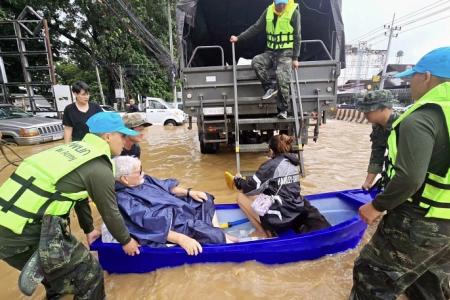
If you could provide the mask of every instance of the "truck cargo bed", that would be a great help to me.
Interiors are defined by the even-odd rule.
[[[206,109],[205,115],[223,114],[223,107],[227,106],[227,114],[232,115],[234,104],[233,79],[232,66],[225,66],[203,67],[187,68],[183,70],[184,91],[183,89],[184,108],[186,113],[197,116],[201,105],[204,108],[217,107],[217,110]],[[317,101],[319,101],[321,107],[335,101],[336,97],[336,79],[339,72],[339,63],[335,61],[330,60],[326,61],[317,61],[301,62],[298,73],[299,77],[300,88],[304,112],[308,113],[317,109]],[[239,113],[245,115],[263,115],[276,113],[276,97],[268,100],[262,100],[260,96],[264,93],[259,80],[258,80],[254,71],[248,64],[244,66],[237,66],[237,77],[238,93]],[[293,84],[294,80],[292,77],[291,81]]]

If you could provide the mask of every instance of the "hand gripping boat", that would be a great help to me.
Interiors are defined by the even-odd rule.
[[[291,232],[280,234],[277,238],[242,242],[232,244],[210,245],[203,245],[203,252],[196,256],[190,256],[179,246],[159,248],[142,246],[140,255],[134,256],[127,256],[122,249],[121,245],[116,243],[103,243],[100,238],[91,245],[91,251],[97,251],[100,263],[104,270],[110,273],[141,273],[150,272],[160,268],[180,266],[184,264],[237,262],[236,263],[253,260],[266,264],[278,264],[316,259],[325,255],[342,252],[356,247],[363,235],[367,226],[358,215],[358,207],[372,200],[375,194],[357,190],[344,190],[346,191],[332,192],[305,196],[327,219],[333,227],[301,235]],[[220,223],[231,223],[237,221],[235,226],[224,230],[230,234],[243,236],[252,229],[250,223],[238,224],[245,216],[236,204],[218,204],[216,210]]]

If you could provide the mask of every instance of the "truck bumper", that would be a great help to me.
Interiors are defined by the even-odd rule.
[[[34,137],[16,137],[14,138],[15,142],[19,145],[32,145],[47,142],[59,140],[63,139],[63,132],[59,133],[55,133],[50,135],[42,135]]]

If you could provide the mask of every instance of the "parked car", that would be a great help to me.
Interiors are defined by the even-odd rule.
[[[146,117],[147,121],[153,124],[158,125],[181,125],[185,120],[185,113],[181,110],[177,108],[174,108],[162,99],[158,98],[146,97],[145,100],[146,113]]]
[[[15,106],[8,104],[0,104],[0,130],[3,139],[21,145],[28,145],[51,141],[59,140],[63,139],[63,126],[61,120],[42,117],[36,117]]]

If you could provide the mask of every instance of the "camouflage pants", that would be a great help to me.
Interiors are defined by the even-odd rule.
[[[0,258],[13,267],[21,271],[29,259],[39,248],[39,252],[49,253],[47,261],[54,261],[54,272],[49,273],[45,273],[42,283],[46,288],[47,299],[58,299],[65,294],[74,294],[76,299],[105,299],[103,276],[103,272],[98,262],[89,252],[86,248],[71,235],[65,233],[66,239],[69,243],[53,240],[48,236],[41,234],[41,224],[28,224],[21,235],[17,235],[5,228],[0,226]],[[49,246],[45,248],[41,246],[46,244]],[[40,241],[43,238],[49,240]],[[70,244],[70,250],[66,247]],[[56,224],[50,224],[52,227]],[[43,257],[41,254],[41,261]]]
[[[274,88],[270,76],[270,70],[276,67],[276,79],[279,92],[278,95],[277,107],[278,111],[287,111],[288,107],[288,102],[290,90],[290,83],[292,68],[292,59],[293,51],[289,49],[287,50],[270,51],[268,50],[261,54],[255,56],[252,61],[252,66],[255,71],[257,76],[261,82],[265,92],[269,89]]]
[[[394,300],[404,292],[412,300],[439,300],[450,299],[450,221],[424,218],[419,213],[419,209],[407,202],[385,215],[372,239],[363,249],[355,262],[353,272],[353,286],[350,299],[357,300],[369,300],[373,299]]]

